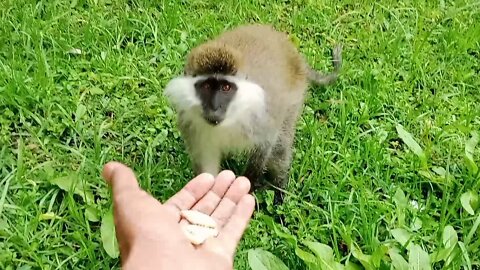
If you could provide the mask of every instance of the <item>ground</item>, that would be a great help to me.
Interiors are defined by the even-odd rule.
[[[278,29],[287,32],[311,65],[320,70],[331,70],[330,54],[334,43],[342,42],[344,66],[339,83],[326,88],[311,88],[297,130],[294,159],[285,204],[273,208],[271,192],[256,194],[259,204],[266,206],[257,211],[239,247],[235,264],[235,269],[248,269],[248,249],[260,248],[276,255],[291,269],[305,269],[305,262],[298,249],[307,250],[302,241],[316,241],[332,248],[335,261],[385,269],[402,263],[397,254],[410,263],[429,261],[435,269],[478,269],[480,265],[479,211],[475,202],[480,183],[478,147],[471,150],[480,127],[480,2],[468,0],[446,1],[318,1],[314,0],[258,1],[187,1],[145,1],[93,0],[63,1],[3,0],[0,5],[0,269],[111,269],[120,266],[109,234],[108,218],[101,233],[101,219],[111,208],[110,193],[100,176],[101,165],[111,160],[119,160],[133,167],[143,187],[160,200],[164,200],[181,188],[192,175],[189,161],[175,122],[175,115],[162,94],[166,82],[181,71],[186,51],[222,31],[244,23],[271,23]],[[451,245],[453,253],[445,260],[434,254],[444,253]]]

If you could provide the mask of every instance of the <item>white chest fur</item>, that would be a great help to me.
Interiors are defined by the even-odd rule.
[[[247,150],[253,146],[258,139],[252,127],[255,123],[246,123],[238,122],[230,125],[221,123],[220,125],[214,126],[211,125],[197,115],[191,117],[192,130],[195,134],[195,139],[201,148],[211,148],[215,149],[223,154],[227,154],[233,152]]]
[[[182,122],[188,125],[188,129],[189,135],[184,137],[191,142],[188,143],[194,146],[190,150],[193,157],[201,163],[202,170],[214,174],[218,173],[220,160],[223,155],[235,152],[249,150],[251,147],[265,139],[268,134],[264,134],[265,130],[270,130],[267,126],[269,122],[266,111],[265,100],[265,92],[260,86],[252,82],[234,77],[227,78],[236,84],[238,89],[234,97],[230,103],[225,114],[225,118],[219,125],[213,126],[207,123],[202,117],[201,102],[195,92],[194,83],[201,78],[183,77],[178,77],[169,82],[165,90],[166,95],[177,111],[182,112]]]

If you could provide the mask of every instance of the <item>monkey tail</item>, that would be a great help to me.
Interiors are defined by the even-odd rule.
[[[338,78],[342,65],[342,46],[339,44],[334,47],[332,54],[334,71],[328,74],[323,74],[310,67],[309,66],[308,75],[308,79],[314,83],[315,84],[321,86],[326,86],[331,84],[335,82]]]

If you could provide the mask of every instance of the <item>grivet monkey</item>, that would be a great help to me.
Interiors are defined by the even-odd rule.
[[[323,86],[333,84],[338,78],[342,63],[341,46],[337,45],[333,50],[333,73],[323,74],[313,69],[290,41],[287,35],[268,25],[244,25],[225,32],[219,36],[192,49],[187,57],[183,75],[172,79],[166,86],[164,93],[177,112],[178,126],[192,161],[194,174],[205,172],[215,175],[219,173],[222,159],[228,155],[237,153],[246,154],[248,158],[244,175],[252,182],[252,190],[264,186],[260,179],[265,175],[270,182],[277,187],[284,188],[287,184],[291,162],[296,123],[303,106],[305,95],[310,82]]]

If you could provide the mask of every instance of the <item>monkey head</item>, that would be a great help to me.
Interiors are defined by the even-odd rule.
[[[263,89],[254,83],[248,81],[241,75],[242,71],[242,56],[240,52],[230,46],[217,42],[208,42],[193,49],[187,57],[183,76],[180,76],[170,81],[165,90],[166,95],[178,110],[186,112],[193,112],[188,115],[195,115],[200,116],[205,122],[211,126],[215,126],[235,124],[243,115],[248,115],[253,106],[263,107]]]
[[[219,124],[225,119],[225,115],[229,104],[233,98],[238,89],[236,83],[224,76],[235,76],[241,64],[241,54],[234,48],[218,42],[208,42],[193,49],[187,57],[184,74],[196,77],[201,76],[203,77],[194,83],[196,94],[201,102],[204,119],[210,124],[215,126]]]

